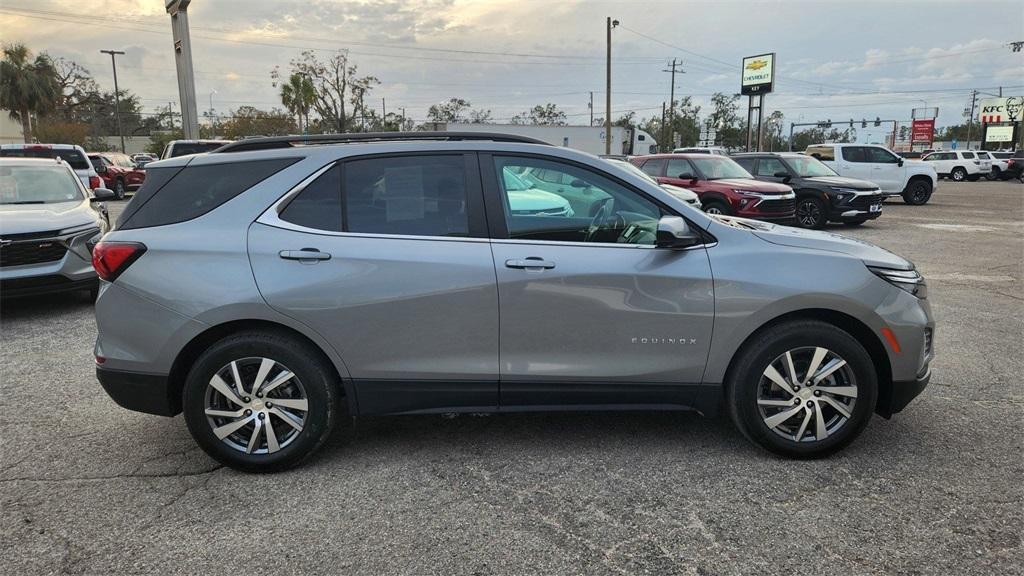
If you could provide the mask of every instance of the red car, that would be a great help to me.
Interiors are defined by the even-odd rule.
[[[660,154],[632,158],[631,162],[662,183],[689,189],[698,194],[704,211],[708,213],[728,215],[778,222],[793,221],[795,211],[795,195],[791,187],[782,184],[758,181],[736,162],[726,156],[701,154]]]
[[[102,152],[87,153],[89,158],[99,176],[103,181],[103,187],[113,190],[117,199],[123,199],[128,191],[137,190],[145,180],[145,171],[137,166],[126,154]]]

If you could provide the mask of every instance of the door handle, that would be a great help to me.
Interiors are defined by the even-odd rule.
[[[279,252],[279,255],[282,259],[297,260],[305,262],[313,262],[323,260],[328,260],[332,257],[330,253],[322,252],[315,248],[304,248],[300,250],[283,250]]]
[[[505,262],[506,267],[520,269],[551,269],[555,268],[555,262],[546,261],[538,257],[528,257],[524,259],[510,259]]]

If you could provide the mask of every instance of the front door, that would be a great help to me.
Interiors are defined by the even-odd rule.
[[[498,403],[498,306],[494,267],[486,234],[475,153],[356,158],[341,163],[321,173],[279,211],[273,207],[251,226],[249,237],[250,258],[259,290],[272,307],[314,329],[337,350],[354,381],[360,413],[390,413],[456,409],[495,409]]]
[[[481,155],[500,305],[500,348],[501,402],[503,408],[530,405],[689,404],[695,387],[701,380],[709,348],[714,309],[711,270],[704,246],[676,252],[653,247],[658,217],[671,212],[637,189],[589,167],[557,159],[515,155],[497,156]],[[541,170],[569,181],[579,181],[605,199],[594,215],[520,215],[509,209],[509,194],[500,175],[507,170],[517,173]]]

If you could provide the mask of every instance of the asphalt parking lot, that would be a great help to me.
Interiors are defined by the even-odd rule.
[[[934,376],[926,392],[892,421],[875,417],[859,441],[831,459],[810,462],[781,460],[751,447],[723,418],[707,419],[694,414],[522,414],[448,419],[436,416],[367,419],[340,431],[316,457],[296,470],[274,475],[245,475],[219,466],[194,445],[182,420],[132,413],[115,406],[95,381],[91,352],[96,330],[91,305],[76,295],[8,301],[0,309],[0,539],[5,557],[0,572],[12,574],[228,573],[234,571],[279,573],[408,574],[875,574],[1024,574],[1024,247],[1024,184],[1004,182],[942,183],[930,204],[919,208],[889,201],[881,218],[858,229],[836,226],[829,229],[876,243],[915,261],[927,279],[937,324]]]

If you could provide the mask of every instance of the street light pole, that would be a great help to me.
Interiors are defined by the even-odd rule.
[[[606,102],[605,125],[605,153],[611,155],[611,140],[612,138],[611,131],[611,49],[612,29],[620,24],[618,20],[613,21],[611,17],[607,17],[606,22],[607,51],[606,66]]]
[[[115,91],[115,111],[116,125],[120,141],[122,153],[125,153],[125,142],[120,119],[119,90],[116,69],[116,55],[124,55],[125,51],[107,50],[100,50],[101,53],[105,53],[111,56],[113,72],[113,76]]]
[[[212,138],[216,140],[216,118],[213,105],[213,95],[218,93],[217,89],[212,89],[209,95],[209,100],[210,106],[209,111],[211,122],[211,126]]]

